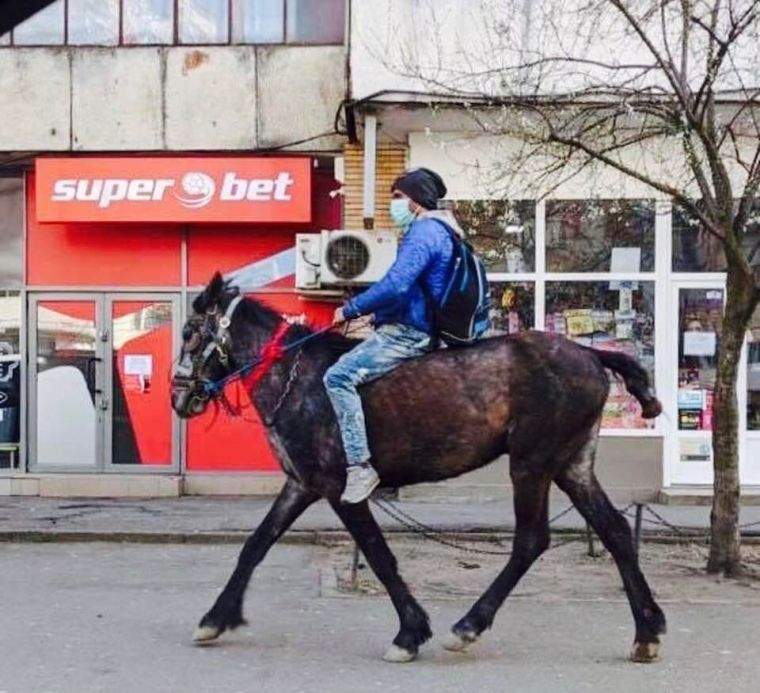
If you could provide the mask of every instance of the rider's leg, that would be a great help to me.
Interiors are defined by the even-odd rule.
[[[324,383],[337,417],[349,469],[346,488],[343,498],[346,502],[358,502],[369,496],[379,481],[375,472],[369,465],[370,455],[361,400],[357,391],[358,386],[376,379],[389,372],[405,360],[422,355],[429,349],[430,341],[429,336],[404,325],[387,325],[380,328],[370,337],[345,354],[325,372]]]

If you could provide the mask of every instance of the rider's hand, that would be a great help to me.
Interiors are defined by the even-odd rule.
[[[338,307],[335,311],[333,319],[333,324],[344,323],[345,319],[343,312],[343,307]]]

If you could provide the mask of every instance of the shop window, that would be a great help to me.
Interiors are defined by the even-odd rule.
[[[212,44],[227,43],[229,39],[228,34],[229,23],[228,14],[229,5],[228,0],[184,0],[178,5],[179,17],[179,37],[180,43],[191,44]]]
[[[334,44],[343,42],[345,18],[345,0],[287,0],[286,12],[287,20],[287,41],[293,43],[315,43]]]
[[[546,270],[555,272],[649,272],[654,270],[655,239],[655,209],[653,200],[555,200],[546,202]]]
[[[0,178],[0,287],[16,287],[22,285],[22,246],[24,195],[23,180],[19,178]]]
[[[60,45],[64,43],[64,0],[57,0],[54,3],[36,13],[20,24],[13,31],[13,37],[15,45]]]
[[[233,42],[238,43],[284,43],[284,27],[285,21],[283,0],[233,0]]]
[[[578,343],[598,349],[620,351],[636,359],[647,371],[654,383],[654,340],[655,336],[654,313],[654,281],[629,282],[614,281],[564,282],[546,282],[546,307],[545,324],[547,332],[566,335]],[[609,396],[603,412],[602,424],[604,428],[636,429],[653,427],[653,423],[641,418],[639,404],[627,392],[623,383],[612,376]]]
[[[174,0],[122,0],[123,8],[123,40],[125,44],[173,44],[174,30]]]
[[[718,349],[720,344],[723,308],[723,293],[721,289],[683,288],[679,290],[678,359],[678,426],[680,430],[712,430],[713,397],[716,375]]]
[[[451,210],[475,249],[485,262],[488,271],[492,273],[518,273],[535,271],[535,202],[528,200],[509,201],[503,200],[457,200],[444,202],[443,206]]]
[[[726,261],[720,240],[705,230],[697,218],[688,211],[674,203],[672,216],[673,250],[673,272],[721,272],[726,270]],[[760,268],[760,200],[755,203],[742,243],[744,251],[753,267]]]
[[[747,381],[748,388],[747,399],[747,430],[760,431],[760,306],[755,311],[750,326],[749,335]]]
[[[18,291],[0,290],[0,468],[10,468],[12,459],[18,464],[18,446],[20,438],[20,389],[21,367],[20,345],[21,299]]]
[[[491,293],[491,308],[489,312],[492,325],[490,335],[513,334],[533,328],[535,324],[535,286],[533,282],[511,282],[491,281],[490,285]]]
[[[68,0],[68,43],[74,45],[117,45],[119,40],[119,0]]]

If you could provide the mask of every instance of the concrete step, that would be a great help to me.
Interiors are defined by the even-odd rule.
[[[703,506],[711,505],[713,500],[713,490],[711,486],[680,486],[661,489],[658,495],[657,502],[664,505]],[[760,486],[743,486],[741,490],[740,505],[745,506],[760,506]]]

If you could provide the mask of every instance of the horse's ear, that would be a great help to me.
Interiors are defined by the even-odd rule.
[[[226,289],[226,284],[222,274],[218,271],[216,271],[213,276],[208,285],[206,291],[207,296],[209,300],[214,301],[222,297]]]

